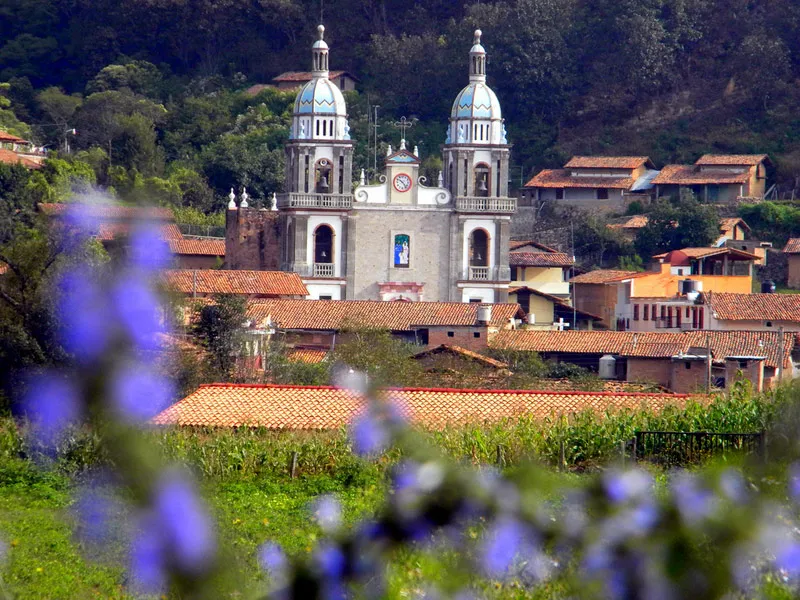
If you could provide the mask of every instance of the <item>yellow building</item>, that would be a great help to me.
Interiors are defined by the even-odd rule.
[[[562,298],[569,298],[570,290],[568,280],[570,271],[574,264],[574,258],[566,254],[536,242],[527,240],[510,242],[509,264],[511,271],[511,287],[528,287],[544,293]]]

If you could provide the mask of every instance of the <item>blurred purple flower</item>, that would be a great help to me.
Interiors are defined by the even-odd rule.
[[[686,472],[682,472],[675,475],[671,483],[672,494],[681,515],[689,524],[694,524],[711,516],[717,509],[719,505],[719,499],[708,489],[703,487],[697,477]]]
[[[79,391],[73,382],[53,373],[48,373],[37,378],[33,381],[26,395],[24,405],[26,414],[31,421],[34,435],[43,443],[49,445],[56,443],[65,430],[69,425],[78,421],[82,411]]]
[[[327,494],[318,498],[314,503],[312,507],[312,511],[315,518],[320,526],[325,532],[329,533],[339,528],[341,524],[342,516],[341,506],[338,500],[331,495]]]
[[[196,572],[202,570],[213,556],[215,549],[215,540],[210,517],[198,496],[191,482],[182,473],[168,472],[163,474],[158,486],[157,496],[155,501],[156,511],[165,536],[168,541],[178,563],[184,569]]]
[[[314,561],[323,576],[327,579],[331,579],[335,580],[341,578],[344,573],[345,565],[345,557],[341,550],[336,546],[330,543],[322,543],[316,550],[314,554]]]
[[[658,506],[652,501],[644,501],[631,509],[629,515],[630,525],[632,525],[633,531],[639,535],[643,535],[649,532],[658,521],[659,515]]]
[[[795,502],[800,503],[800,462],[796,462],[788,467],[788,487],[789,497]]]
[[[115,374],[111,383],[111,396],[117,410],[124,418],[136,423],[144,423],[169,405],[175,394],[174,386],[171,380],[142,365],[136,366],[132,365]]]
[[[777,568],[783,571],[791,577],[797,577],[800,573],[800,543],[793,541],[788,541],[781,545],[775,553],[775,564]]]
[[[746,501],[748,493],[746,483],[741,473],[735,469],[729,468],[724,471],[720,476],[719,481],[719,486],[724,495],[730,500],[736,503],[742,503]]]
[[[345,365],[334,368],[333,378],[334,386],[355,392],[357,394],[362,395],[366,394],[368,387],[368,376]]]
[[[278,544],[271,542],[267,542],[260,547],[258,551],[258,561],[260,568],[274,577],[282,577],[288,565],[288,561],[286,555]]]
[[[388,444],[389,438],[388,434],[381,422],[367,410],[353,419],[350,424],[350,435],[353,446],[353,451],[360,456],[369,456],[378,454],[384,450]]]
[[[152,518],[142,518],[132,540],[130,556],[130,570],[133,586],[140,594],[158,594],[165,588],[166,580],[164,546],[159,524]]]
[[[89,488],[80,495],[72,508],[78,523],[77,536],[84,544],[98,546],[105,543],[109,539],[110,527],[115,516],[119,509],[109,496],[105,495],[94,489]]]
[[[134,267],[146,271],[156,271],[168,267],[173,259],[168,244],[163,238],[159,229],[151,225],[141,224],[134,229],[130,238],[129,257],[131,263]]]
[[[65,213],[64,218],[65,223],[71,231],[76,231],[82,237],[89,237],[95,235],[98,229],[99,223],[92,205],[84,203],[76,203],[70,205]]]
[[[509,570],[514,563],[515,559],[522,549],[525,542],[524,525],[512,517],[501,517],[491,525],[483,541],[481,549],[482,565],[487,575],[492,578],[501,578],[507,575]]]
[[[636,469],[626,471],[611,471],[606,474],[603,480],[603,484],[609,499],[612,503],[617,504],[627,502],[632,499],[641,497],[652,490],[653,482],[651,477],[643,471]]]
[[[144,350],[156,350],[159,346],[159,340],[156,335],[165,331],[161,316],[158,298],[149,282],[144,276],[128,273],[116,282],[112,291],[112,298],[118,319],[123,325],[137,347]]]
[[[66,350],[75,355],[77,359],[83,362],[89,362],[98,358],[106,349],[109,339],[110,316],[107,309],[108,300],[98,285],[86,271],[78,269],[66,273],[60,281],[61,299],[60,305],[61,329],[61,340]]]

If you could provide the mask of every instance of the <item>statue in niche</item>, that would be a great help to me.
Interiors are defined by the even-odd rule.
[[[406,234],[399,234],[394,236],[394,268],[408,268],[410,261],[410,237]]]
[[[507,132],[505,124],[502,125],[502,130],[501,143],[506,144],[507,144]]]
[[[458,135],[457,142],[460,143],[466,143],[465,127],[463,123],[459,124],[458,131]]]
[[[306,131],[305,122],[301,120],[300,127],[299,138],[301,139],[305,139],[306,137]]]
[[[348,122],[346,120],[344,127],[344,133],[343,138],[346,140],[350,140],[350,127]]]

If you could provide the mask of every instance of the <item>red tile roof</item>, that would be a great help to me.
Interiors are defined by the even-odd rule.
[[[0,142],[9,143],[26,143],[24,144],[31,143],[24,139],[4,131],[0,130]]]
[[[129,236],[134,225],[127,223],[100,223],[97,228],[96,238],[102,241],[110,241],[115,239]],[[169,241],[182,239],[182,233],[176,224],[169,223],[158,227],[159,232],[162,239]]]
[[[311,72],[298,72],[292,71],[283,73],[273,78],[272,81],[277,82],[292,82],[303,83],[311,80],[313,76]],[[351,78],[356,79],[351,74],[345,71],[330,71],[328,77],[328,78],[332,80],[336,79],[342,75],[346,75]]]
[[[568,168],[619,169],[636,169],[646,164],[652,168],[654,166],[648,157],[642,156],[574,156],[563,167]]]
[[[196,293],[201,294],[239,294],[261,296],[308,296],[308,291],[297,273],[277,271],[219,270],[213,269],[177,269],[162,272],[161,277],[165,285],[181,293],[188,294]]]
[[[768,159],[768,155],[764,154],[750,155],[722,155],[706,154],[696,161],[695,165],[708,166],[754,166]]]
[[[800,253],[800,238],[790,238],[787,243],[783,250],[784,253],[795,254]]]
[[[729,257],[734,259],[755,260],[761,260],[757,255],[732,248],[724,247],[720,248],[708,247],[700,247],[698,248],[685,248],[655,255],[651,258],[658,259],[667,259],[674,260],[669,257],[684,255],[690,259],[697,259],[706,258],[719,255],[729,255]],[[670,264],[678,264],[674,262]]]
[[[574,261],[571,257],[564,253],[538,252],[509,252],[509,266],[515,266],[538,267],[568,267],[573,265]]]
[[[489,357],[456,345],[441,344],[439,346],[414,354],[412,358],[419,359],[430,355],[446,353],[464,357],[494,368],[501,369],[507,369],[509,365],[506,363]]]
[[[152,423],[159,425],[214,427],[262,427],[274,430],[330,430],[343,427],[365,408],[365,398],[352,391],[330,387],[227,384],[207,384],[153,418]],[[474,424],[520,418],[545,419],[549,417],[592,411],[601,416],[610,411],[649,409],[657,412],[671,405],[683,406],[692,398],[688,395],[647,393],[569,392],[506,390],[430,389],[406,388],[385,390],[382,395],[413,423],[429,428],[438,429],[451,425]]]
[[[800,323],[800,294],[765,294],[761,293],[745,294],[708,292],[701,294],[703,302],[710,306],[716,318],[723,320],[746,321],[788,321]]]
[[[591,271],[572,278],[569,283],[594,284],[599,284],[612,283],[636,277],[640,277],[649,274],[648,272],[602,269]]]
[[[190,239],[184,238],[182,239],[169,239],[169,246],[172,253],[182,255],[197,255],[220,256],[225,256],[225,239]]]
[[[336,331],[352,326],[366,326],[398,331],[411,331],[418,327],[443,326],[474,326],[477,322],[479,304],[471,303],[380,301],[330,300],[253,300],[248,305],[248,317],[260,324],[269,318],[283,329],[316,330]],[[494,327],[507,327],[510,318],[524,316],[518,304],[491,304],[492,312],[490,325]]]
[[[157,207],[125,206],[114,204],[89,204],[67,203],[39,203],[38,207],[39,211],[48,216],[60,216],[69,210],[78,209],[86,212],[94,218],[102,220],[167,220],[174,221],[174,214],[170,209]]]
[[[644,215],[634,215],[623,222],[606,225],[609,229],[639,229],[644,227],[648,224],[649,220],[648,216]]]
[[[301,362],[311,364],[317,364],[323,362],[327,357],[329,350],[312,348],[295,348],[290,351],[289,352],[287,357],[290,362]]]
[[[716,184],[743,184],[748,182],[750,175],[748,172],[732,172],[723,170],[715,171],[699,171],[698,167],[694,165],[666,165],[651,182],[656,185],[693,185]]]
[[[622,189],[629,190],[636,181],[631,177],[601,177],[581,176],[575,177],[571,176],[571,172],[563,169],[556,169],[554,170],[543,170],[527,182],[524,187],[555,188],[599,188]]]
[[[751,229],[747,223],[743,219],[739,217],[733,218],[725,218],[721,219],[719,224],[720,232],[724,234],[729,232],[733,230],[737,225],[742,227],[748,231]]]
[[[42,165],[22,156],[11,150],[0,148],[0,162],[8,164],[19,164],[30,169],[39,169]]]
[[[555,253],[560,252],[553,248],[532,240],[511,240],[509,243],[509,249],[512,251],[529,246],[536,248],[545,252],[550,252]]]
[[[777,366],[779,361],[779,333],[762,331],[696,331],[674,332],[560,331],[518,330],[500,331],[490,339],[489,347],[531,351],[543,353],[610,354],[648,358],[664,358],[688,352],[690,347],[706,347],[707,339],[711,342],[712,354],[717,361],[730,356],[764,356],[768,366]],[[795,333],[785,333],[783,365],[788,362],[795,342]]]

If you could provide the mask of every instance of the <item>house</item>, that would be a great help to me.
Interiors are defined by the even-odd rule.
[[[301,72],[294,71],[282,73],[272,79],[273,84],[280,90],[295,90],[302,87],[306,84],[311,81],[314,76],[313,72]],[[355,76],[348,72],[339,70],[340,71],[330,71],[328,77],[342,92],[353,91],[358,80]]]
[[[151,420],[154,425],[194,427],[256,427],[281,431],[304,430],[333,430],[342,428],[365,409],[367,400],[356,391],[328,386],[249,385],[227,383],[203,384],[194,392],[166,409]],[[670,406],[682,407],[693,398],[689,396],[658,393],[616,393],[610,392],[459,389],[401,389],[384,390],[381,395],[412,423],[425,428],[442,429],[451,425],[494,423],[510,419],[526,418],[539,421],[591,411],[601,417],[608,413],[646,408],[658,413]]]
[[[19,164],[29,169],[39,169],[46,158],[44,149],[35,147],[32,142],[6,132],[0,130],[0,162],[8,164]]]
[[[169,248],[175,257],[175,266],[179,269],[216,269],[222,266],[225,256],[225,240],[213,238],[183,238],[181,239],[168,239]]]
[[[386,330],[405,341],[431,347],[443,344],[454,345],[474,351],[486,349],[489,336],[497,331],[516,326],[516,320],[525,316],[517,304],[493,304],[387,301],[256,300],[248,303],[247,314],[253,335],[276,335],[289,346],[313,347],[327,350],[333,348],[347,330],[362,327]]]
[[[581,329],[591,330],[597,322],[601,321],[601,317],[578,309],[572,306],[567,299],[551,295],[526,286],[511,287],[509,295],[512,302],[517,302],[526,314],[524,328],[547,329],[569,328],[570,330]]]
[[[617,232],[626,240],[630,242],[633,242],[640,230],[648,224],[649,220],[648,215],[635,215],[628,217],[624,217],[613,223],[608,224],[607,228]]]
[[[582,156],[574,156],[560,169],[547,169],[542,171],[527,182],[523,189],[531,203],[554,201],[560,204],[594,210],[613,211],[623,211],[632,200],[649,201],[653,189],[652,180],[658,173],[649,157],[639,156],[589,157]]]
[[[523,286],[538,290],[544,293],[565,298],[569,298],[570,290],[568,281],[570,272],[575,262],[573,257],[536,242],[526,240],[522,241],[510,241],[509,264],[511,271],[511,286]]]
[[[435,379],[436,385],[450,387],[469,387],[473,386],[490,387],[497,387],[498,383],[502,384],[505,379],[511,374],[508,364],[473,351],[455,345],[444,344],[424,350],[412,356],[412,359],[421,364],[428,377]]]
[[[790,238],[782,252],[787,255],[787,264],[788,272],[787,283],[788,287],[795,289],[800,289],[800,238]]]
[[[689,189],[700,200],[711,203],[730,203],[744,198],[761,199],[765,196],[766,169],[771,163],[767,155],[715,155],[707,154],[698,159],[694,165],[666,165],[652,181],[656,188],[656,197],[677,197],[682,189]]]
[[[565,331],[515,330],[498,332],[490,341],[490,348],[536,352],[545,359],[573,363],[600,373],[602,377],[633,382],[648,382],[660,385],[677,393],[694,393],[709,388],[709,380],[713,387],[726,389],[738,378],[745,378],[757,392],[773,386],[780,380],[792,379],[799,374],[800,348],[796,334],[771,331],[695,331],[673,332]]]
[[[229,294],[242,295],[249,299],[266,298],[302,299],[308,295],[308,291],[297,274],[277,271],[259,271],[200,269],[175,269],[160,272],[160,278],[166,288],[190,298],[207,298],[216,294]]]
[[[575,305],[579,310],[596,313],[602,320],[597,324],[611,329],[626,330],[635,328],[646,306],[649,312],[657,302],[659,311],[665,310],[664,318],[669,320],[668,301],[677,298],[686,288],[683,281],[692,280],[691,291],[698,292],[703,291],[746,294],[752,290],[752,266],[757,256],[733,248],[686,248],[654,256],[658,262],[653,270],[640,272],[609,270],[592,271],[578,276],[571,280]]]

